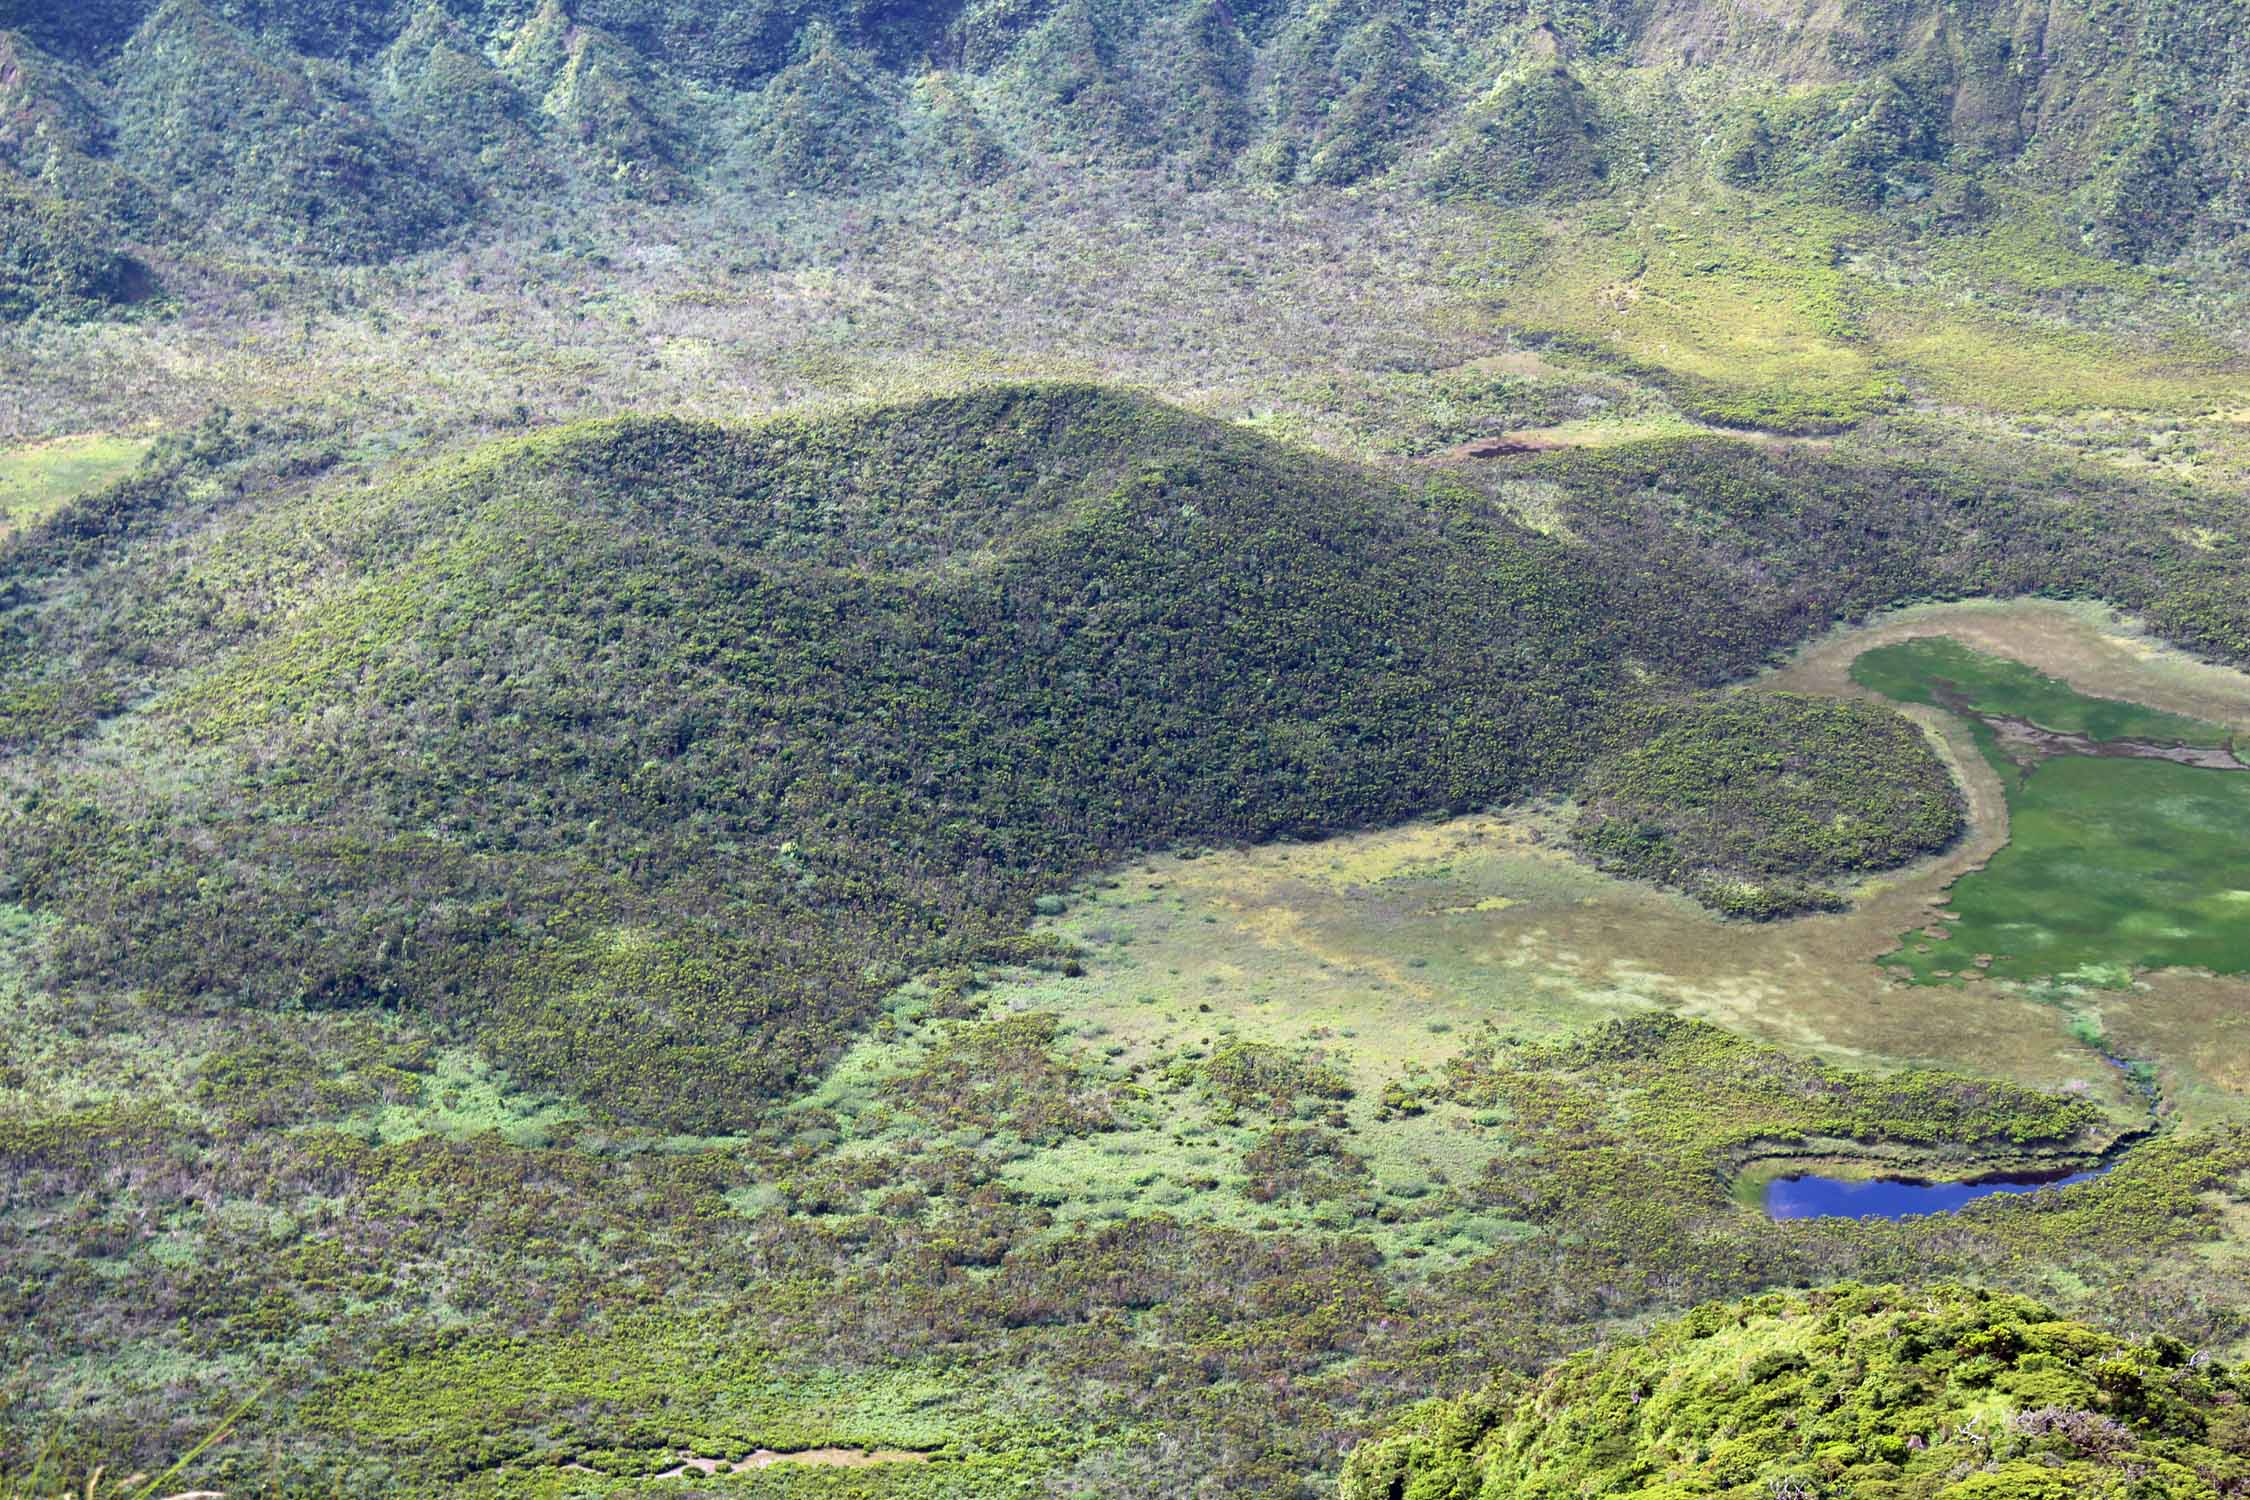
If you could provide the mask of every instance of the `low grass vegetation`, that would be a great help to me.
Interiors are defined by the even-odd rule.
[[[1888,963],[1920,982],[1984,976],[2122,986],[2137,972],[2178,966],[2235,975],[2250,968],[2250,940],[2242,917],[2250,895],[2236,889],[2235,851],[2250,830],[2250,774],[2221,749],[2211,765],[2188,765],[2124,753],[2133,745],[2223,748],[2233,742],[2229,727],[2122,701],[2089,697],[2021,663],[1993,657],[1938,636],[1878,647],[1852,663],[1853,680],[1899,701],[1942,704],[1971,717],[1980,748],[2002,774],[2008,802],[2009,842],[1982,867],[1965,875],[1954,888],[1943,921],[1911,934]],[[2002,717],[2079,738],[2073,745],[2004,740],[1993,724]]]
[[[74,499],[117,480],[135,468],[152,446],[149,440],[102,434],[86,434],[21,445],[0,453],[0,538],[33,524]]]
[[[2045,729],[2103,742],[2134,741],[2213,748],[2227,744],[2233,735],[2228,727],[2122,700],[2091,697],[2021,662],[1980,652],[1946,636],[1929,636],[1869,650],[1852,661],[1851,680],[1894,701],[1964,709],[1973,715],[2013,717]]]
[[[1975,973],[2022,979],[2053,977],[2118,987],[2145,970],[2183,966],[2227,974],[2250,972],[2250,931],[2243,920],[2250,893],[2238,888],[2238,851],[2250,830],[2250,776],[2153,761],[2084,756],[2047,760],[2009,793],[2010,841],[1988,865],[1958,882],[1942,925],[1909,935],[1892,965],[1923,983]]]

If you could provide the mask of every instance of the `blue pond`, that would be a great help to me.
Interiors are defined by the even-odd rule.
[[[1849,1180],[1812,1175],[1776,1178],[1765,1188],[1764,1209],[1771,1218],[1784,1220],[1824,1217],[1897,1218],[1954,1210],[1982,1197],[2030,1193],[2045,1187],[2059,1187],[2090,1180],[2108,1171],[2108,1167],[2059,1177],[1997,1177],[1965,1182],[1930,1182],[1907,1179]]]

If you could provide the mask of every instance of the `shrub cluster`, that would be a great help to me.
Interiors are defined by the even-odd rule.
[[[1886,706],[1785,694],[1740,694],[1648,714],[1646,738],[1595,763],[1578,786],[1582,811],[1571,833],[1575,844],[1606,870],[1679,887],[1727,915],[1767,917],[1840,905],[1840,898],[1817,882],[1896,867],[1949,845],[1964,827],[1965,803],[1947,768],[1912,721]]]
[[[2217,1499],[2250,1483],[2250,1383],[2172,1339],[2138,1344],[2061,1317],[2033,1300],[1945,1285],[1916,1288],[1844,1286],[1705,1307],[1640,1339],[1573,1358],[1532,1384],[1509,1380],[1473,1396],[1429,1404],[1353,1455],[1341,1484],[1344,1500],[1483,1495],[1894,1496],[1902,1500]]]

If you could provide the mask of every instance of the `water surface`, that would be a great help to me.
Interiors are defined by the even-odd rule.
[[[1983,1197],[2032,1193],[2046,1187],[2063,1187],[2100,1177],[2109,1167],[2069,1174],[1998,1176],[1969,1181],[1934,1182],[1901,1178],[1845,1179],[1809,1174],[1774,1179],[1764,1188],[1764,1208],[1776,1221],[1824,1217],[1899,1218],[1954,1210]]]

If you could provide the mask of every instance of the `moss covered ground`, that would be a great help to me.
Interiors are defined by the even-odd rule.
[[[1922,981],[1950,976],[1970,967],[2019,978],[2049,977],[2113,985],[2142,970],[2182,967],[2235,975],[2250,970],[2250,941],[2242,917],[2250,898],[2239,886],[2239,851],[2250,826],[2250,778],[2157,761],[2067,757],[2043,765],[2010,795],[2010,844],[1984,868],[1957,884],[1941,939],[1926,933],[1910,937],[1895,963]]]
[[[1648,1497],[1816,1495],[2004,1500],[2147,1496],[2202,1500],[2238,1489],[2250,1464],[2239,1376],[2171,1340],[2131,1344],[2028,1300],[1944,1286],[1925,1289],[1845,1287],[1703,1308],[1644,1339],[1566,1363],[1535,1383],[1509,1382],[1416,1412],[1397,1433],[1356,1453],[1340,1491],[1349,1500],[1405,1495],[1590,1494]]]
[[[2004,716],[2024,720],[2040,727],[2101,742],[2130,741],[2201,747],[2222,747],[2233,737],[2229,727],[2119,699],[2089,697],[2019,661],[1984,654],[1948,637],[1934,635],[1878,647],[1859,655],[1851,665],[1851,680],[1897,702],[1966,708],[1971,714]]]

